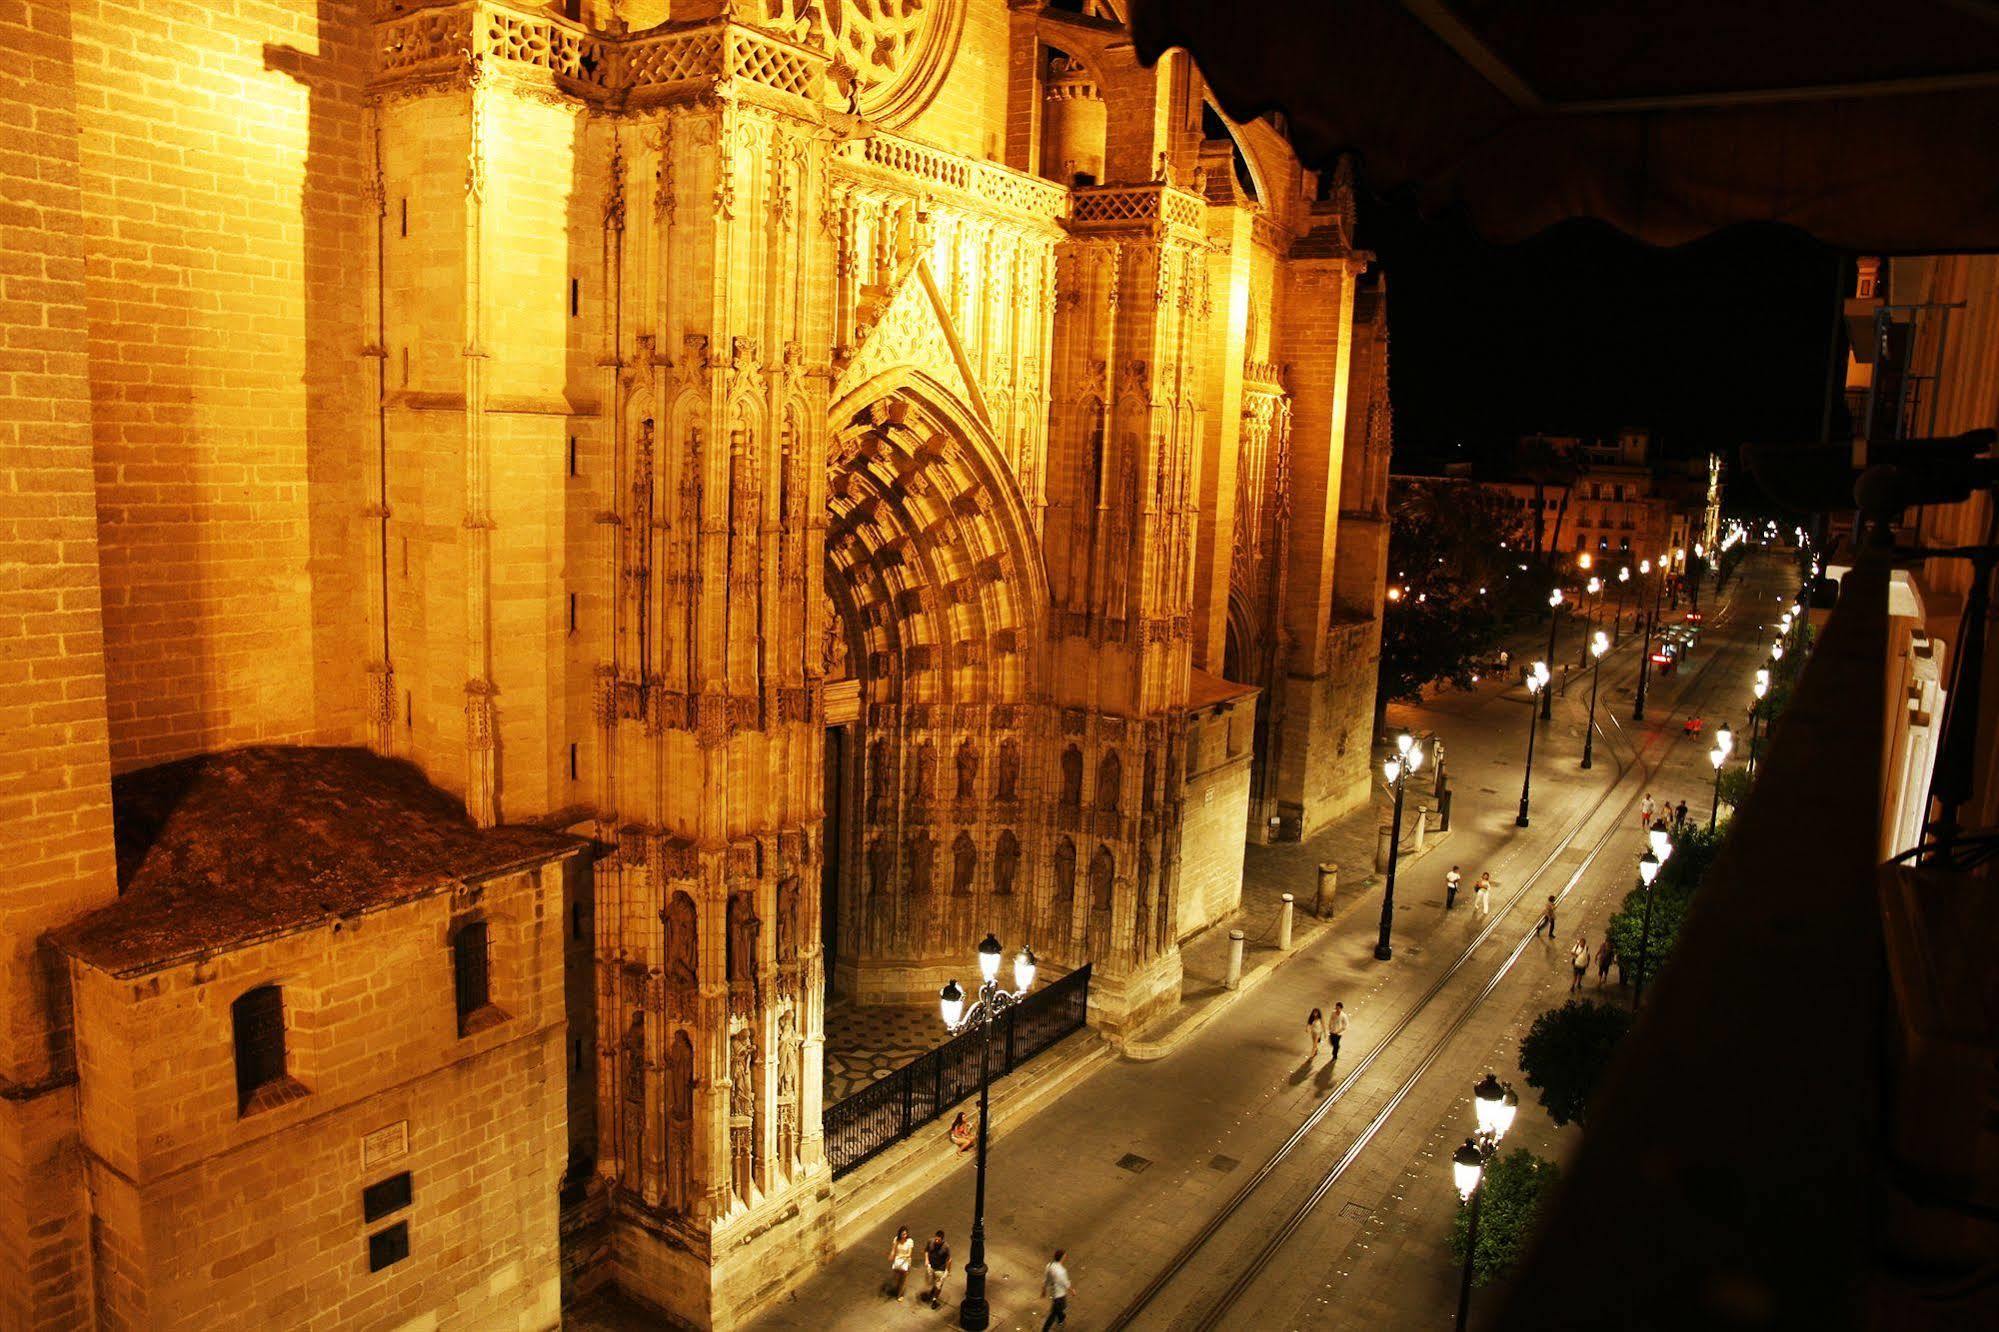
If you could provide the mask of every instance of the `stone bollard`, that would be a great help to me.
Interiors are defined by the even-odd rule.
[[[1291,893],[1282,894],[1278,925],[1277,946],[1282,951],[1289,951],[1292,947],[1294,911],[1294,899]]]
[[[1244,932],[1239,929],[1232,929],[1230,933],[1230,948],[1226,982],[1226,989],[1233,990],[1240,988],[1244,950]]]
[[[1390,860],[1393,837],[1393,828],[1385,823],[1378,830],[1378,838],[1375,859],[1375,869],[1377,873],[1385,873]]]
[[[1318,870],[1318,884],[1315,905],[1315,914],[1321,919],[1331,919],[1336,891],[1338,870],[1337,864],[1321,863]]]
[[[1412,849],[1412,854],[1421,854],[1424,850],[1430,810],[1429,805],[1419,805],[1416,816]]]

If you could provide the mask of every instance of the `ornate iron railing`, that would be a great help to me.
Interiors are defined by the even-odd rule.
[[[835,1178],[857,1167],[931,1121],[978,1090],[981,1029],[964,1032],[850,1096],[826,1108],[823,1123],[827,1155]],[[1001,1078],[1086,1024],[1090,967],[1086,964],[1005,1012],[997,1021],[992,1036],[993,1078]]]

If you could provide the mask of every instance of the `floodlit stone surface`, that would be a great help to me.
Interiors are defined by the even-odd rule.
[[[0,13],[0,495],[4,869],[0,885],[0,1203],[0,1290],[0,1323],[213,1326],[219,1318],[549,1326],[557,1282],[611,1281],[702,1328],[738,1323],[826,1255],[833,1232],[819,1085],[826,988],[859,1002],[928,1001],[986,931],[1035,947],[1049,978],[1091,963],[1091,1020],[1117,1037],[1175,1002],[1181,939],[1237,908],[1243,838],[1306,833],[1365,799],[1386,528],[1386,296],[1354,248],[1348,184],[1303,172],[1270,125],[1224,125],[1182,54],[1142,69],[1115,21],[983,0],[510,4],[259,0],[226,8],[95,0]],[[300,1070],[239,1114],[228,1006],[260,983],[280,984]],[[369,1134],[408,1121],[410,1256],[371,1275],[359,1210]],[[496,1010],[456,1036],[452,937],[474,912],[491,910]],[[192,773],[237,782],[226,818],[144,796]],[[113,772],[124,828],[153,827],[114,880]],[[590,859],[524,825],[591,835]]]

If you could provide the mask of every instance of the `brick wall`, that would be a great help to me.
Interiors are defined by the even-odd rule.
[[[79,0],[72,9],[88,274],[86,285],[112,759],[121,770],[248,741],[347,740],[358,735],[366,648],[360,600],[360,446],[365,440],[362,304],[352,287],[361,262],[367,171],[360,90],[366,61],[358,0],[252,0],[227,8]]]
[[[67,1001],[37,943],[46,929],[114,896],[96,521],[92,478],[80,183],[68,6],[0,6],[0,643],[0,997],[0,1328],[70,1328],[88,1324],[87,1205],[75,1147],[74,1090],[67,1080]]]
[[[1006,159],[1009,23],[1006,0],[968,0],[961,41],[946,79],[930,104],[908,124],[898,128],[900,134],[977,159],[999,161]]]
[[[435,1327],[553,1326],[559,1316],[556,1190],[566,1157],[562,867],[559,863],[152,974],[123,980],[74,963],[81,1115],[104,1267],[99,1284],[105,1322],[166,1328],[390,1325],[427,1317]],[[283,986],[290,1070],[308,1094],[274,1108],[238,1114],[230,1004],[248,989],[268,982]],[[508,1020],[459,1038],[448,933],[456,913],[481,913],[492,929],[492,999]],[[412,1173],[412,1205],[371,1224],[363,1222],[361,1189],[404,1170]],[[401,1220],[409,1225],[410,1256],[378,1273],[369,1273],[368,1235]],[[404,1125],[407,1151],[364,1146],[364,1137]]]

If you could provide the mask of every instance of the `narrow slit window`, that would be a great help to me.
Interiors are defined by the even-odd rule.
[[[405,691],[405,728],[413,728],[413,700],[412,691]]]
[[[571,633],[576,632],[578,627],[578,594],[571,592],[568,596],[568,628]]]
[[[570,315],[574,317],[580,314],[580,280],[572,276],[569,286],[569,293]]]
[[[579,748],[577,743],[572,742],[569,747],[569,758],[570,778],[573,782],[579,779]]]
[[[578,441],[576,435],[570,435],[568,439],[568,457],[567,462],[568,474],[573,477],[578,475]]]
[[[400,198],[400,235],[406,238],[409,233],[409,207],[407,195]]]
[[[248,991],[232,1004],[232,1013],[239,1112],[246,1111],[260,1090],[284,1080],[287,1075],[282,993],[278,986],[265,985]]]
[[[401,349],[401,378],[403,387],[407,387],[410,381],[411,366],[410,349],[405,344]]]
[[[460,1036],[467,1035],[468,1020],[490,1004],[489,941],[487,922],[475,921],[463,925],[453,937],[456,1008]]]

